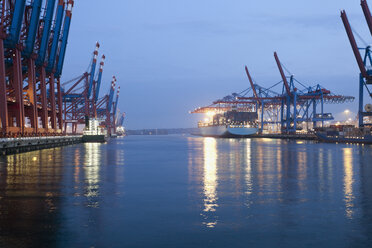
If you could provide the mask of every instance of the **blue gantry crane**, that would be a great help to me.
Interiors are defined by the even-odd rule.
[[[234,110],[244,112],[257,112],[259,117],[260,131],[263,132],[265,127],[273,126],[270,131],[279,131],[282,133],[293,133],[298,130],[316,128],[319,121],[323,125],[325,121],[333,119],[332,113],[324,113],[324,103],[342,103],[348,101],[352,101],[355,97],[348,96],[336,95],[318,84],[312,87],[308,87],[295,79],[293,75],[287,76],[284,72],[283,67],[275,51],[274,57],[278,67],[282,80],[267,88],[261,86],[254,82],[246,66],[245,69],[251,87],[238,93],[234,93],[212,103],[212,105],[195,109],[192,113],[224,112]],[[274,88],[282,86],[282,92],[278,93]]]
[[[97,60],[98,55],[99,43],[97,42],[95,51],[94,51],[93,55],[93,59],[90,73],[91,77],[89,79],[88,89],[87,94],[87,98],[89,99],[91,95],[93,87],[93,83],[95,72]]]
[[[335,95],[325,88],[318,84],[314,86],[308,86],[295,79],[293,75],[287,76],[285,74],[281,63],[276,52],[274,54],[275,60],[282,78],[283,86],[281,108],[281,121],[282,131],[289,133],[290,132],[295,132],[298,128],[298,124],[302,123],[305,124],[312,122],[312,127],[316,129],[318,121],[323,126],[325,121],[329,121],[334,119],[331,113],[324,113],[324,103],[343,103],[347,101],[353,101],[355,97],[349,96]]]
[[[72,14],[73,0],[34,0],[30,1],[22,0],[0,0],[0,98],[1,136],[5,137],[14,136],[25,136],[56,135],[62,133],[62,104],[60,84],[60,79]],[[63,31],[61,34],[63,17],[64,18]],[[57,90],[57,97],[54,95]]]
[[[102,122],[107,128],[110,134],[115,126],[114,120],[115,114],[114,112],[117,106],[119,92],[117,92],[117,97],[115,102],[113,101],[115,92],[116,78],[117,77],[113,76],[109,93],[99,97],[101,89],[105,56],[103,54],[99,66],[99,70],[96,76],[95,74],[96,70],[98,53],[100,45],[97,41],[93,54],[89,68],[88,67],[89,72],[85,72],[81,75],[63,84],[64,88],[70,87],[63,92],[63,103],[65,107],[64,115],[65,123],[65,130],[67,130],[70,124],[72,133],[76,133],[78,129],[78,124],[85,124],[87,119],[97,119],[102,121]]]
[[[58,46],[60,38],[60,34],[62,26],[62,23],[64,11],[64,2],[63,0],[59,0],[58,2],[56,14],[56,21],[54,25],[53,31],[53,35],[51,47],[49,53],[49,57],[46,69],[47,72],[51,72],[55,67],[57,51]]]
[[[94,99],[95,103],[96,104],[98,100],[99,96],[100,89],[102,78],[103,69],[105,57],[105,55],[103,55],[101,60],[100,65],[98,77],[96,86]]]

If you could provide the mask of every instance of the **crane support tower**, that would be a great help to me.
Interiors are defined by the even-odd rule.
[[[58,135],[62,134],[63,121],[62,116],[62,96],[60,80],[67,44],[70,24],[72,16],[73,0],[35,0],[31,1],[21,0],[0,0],[0,120],[1,126],[0,137],[13,137],[36,136]]]

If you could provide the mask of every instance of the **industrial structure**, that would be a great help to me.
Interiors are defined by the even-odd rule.
[[[236,112],[253,112],[259,115],[255,123],[259,123],[261,135],[251,135],[251,137],[294,138],[302,138],[316,139],[326,142],[361,143],[366,144],[372,144],[372,101],[372,61],[371,46],[358,47],[350,24],[345,11],[341,10],[341,18],[359,68],[359,84],[358,127],[346,124],[327,125],[333,118],[332,114],[324,111],[324,103],[343,103],[354,100],[354,97],[334,94],[329,90],[318,84],[314,86],[309,86],[298,81],[286,68],[281,62],[276,52],[273,54],[281,77],[281,81],[267,88],[262,87],[253,80],[247,66],[245,70],[250,84],[249,88],[239,93],[234,93],[214,102],[208,106],[195,109],[192,113],[205,113],[210,117],[198,124],[199,129],[204,126],[218,126],[215,116],[220,117],[221,113]],[[361,0],[361,5],[371,36],[372,34],[372,16],[366,0]],[[226,128],[232,121],[227,119]],[[242,124],[236,128],[243,128]],[[279,136],[273,133],[280,133]]]
[[[120,136],[125,135],[125,129],[123,125],[124,123],[125,117],[125,113],[120,114],[122,115],[117,114],[117,116],[120,116],[120,118],[117,117],[116,122],[116,130],[115,128],[116,134]]]
[[[365,95],[370,101],[372,98],[372,70],[371,68],[372,64],[371,47],[372,46],[368,45],[362,48],[358,47],[351,27],[346,14],[345,10],[341,10],[341,17],[355,57],[360,71],[359,78],[359,93],[358,116],[358,123],[359,127],[372,126],[372,122],[370,120],[372,116],[372,105],[368,104],[364,105]],[[371,36],[372,34],[372,17],[366,0],[361,0],[361,5]]]
[[[299,130],[307,130],[316,128],[319,124],[322,128],[325,121],[333,120],[332,114],[324,112],[324,103],[343,103],[347,101],[353,101],[355,97],[347,96],[337,95],[318,84],[314,86],[307,86],[299,81],[292,75],[286,75],[284,71],[284,67],[280,61],[276,51],[274,57],[282,80],[268,88],[265,88],[254,82],[247,67],[244,68],[250,84],[249,88],[239,93],[234,93],[221,99],[216,101],[211,105],[195,109],[192,113],[215,113],[233,110],[244,112],[255,112],[259,113],[260,133],[266,129],[271,132],[294,133]],[[282,86],[281,94],[273,90],[277,86]]]
[[[118,118],[116,123],[117,127],[119,126],[123,126],[124,121],[125,117],[125,113],[123,113],[120,118],[119,120]]]
[[[115,76],[113,76],[109,93],[99,98],[101,87],[105,55],[102,56],[99,66],[99,72],[96,74],[97,61],[100,44],[97,42],[88,71],[77,77],[62,84],[62,96],[64,108],[64,130],[69,131],[75,135],[78,131],[78,125],[86,125],[88,120],[97,120],[101,126],[106,127],[109,134],[114,133],[117,107],[119,97],[120,87],[119,85],[117,89],[116,99],[114,100],[115,89],[117,80]]]
[[[30,2],[25,0],[10,1],[6,0],[0,0],[0,101],[1,137],[56,135],[61,134],[63,125],[62,112],[62,95],[60,82],[72,14],[73,0],[64,1],[60,0],[34,0]],[[42,6],[44,2],[46,6]]]
[[[72,14],[73,0],[0,0],[0,114],[1,124],[0,137],[52,136],[65,134],[69,125],[73,133],[76,133],[78,124],[84,124],[86,119],[93,118],[104,119],[104,123],[110,133],[115,127],[115,119],[119,90],[114,103],[116,78],[113,77],[110,93],[100,98],[99,93],[101,88],[102,74],[105,57],[103,55],[99,67],[98,75],[95,74],[99,44],[97,43],[93,56],[90,71],[85,73],[74,81],[72,87],[67,84],[61,85],[61,78],[69,33]]]

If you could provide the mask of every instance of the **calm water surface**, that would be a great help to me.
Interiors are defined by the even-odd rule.
[[[106,144],[84,144],[0,157],[0,247],[372,247],[372,146],[315,143],[303,141],[291,141],[267,139],[221,139],[180,136],[131,136],[112,140]]]

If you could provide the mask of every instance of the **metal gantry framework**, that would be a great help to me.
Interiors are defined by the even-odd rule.
[[[125,113],[122,113],[119,120],[118,118],[116,124],[117,127],[122,126],[123,126],[125,118]]]
[[[371,48],[369,45],[363,48],[359,48],[354,37],[353,32],[347,17],[345,10],[341,10],[341,17],[355,57],[360,71],[359,78],[359,93],[358,116],[358,123],[359,127],[370,126],[372,125],[372,123],[365,120],[372,117],[372,111],[364,108],[364,98],[367,93],[370,101],[372,98],[372,63]],[[371,36],[372,34],[372,17],[366,0],[361,0],[361,5]]]
[[[102,124],[108,129],[108,133],[112,134],[115,129],[115,118],[119,95],[120,87],[118,87],[116,101],[113,101],[115,92],[116,81],[117,81],[115,76],[113,76],[109,93],[99,98],[101,87],[104,63],[105,59],[105,55],[102,56],[99,66],[99,70],[97,74],[95,73],[97,64],[98,53],[100,45],[97,41],[88,71],[77,77],[64,83],[62,88],[63,94],[64,115],[65,125],[65,130],[71,129],[71,133],[77,133],[79,124],[84,125],[88,119],[95,119],[102,120],[101,126]]]
[[[282,65],[276,52],[274,52],[274,57],[282,79],[283,87],[281,97],[281,106],[280,113],[281,117],[280,119],[282,132],[291,133],[289,132],[294,132],[299,129],[304,129],[303,125],[306,124],[307,130],[310,122],[312,124],[312,128],[316,128],[319,121],[322,128],[325,121],[329,121],[334,119],[331,113],[324,113],[324,103],[343,103],[349,101],[353,101],[354,97],[350,96],[336,95],[327,89],[318,84],[314,86],[307,86],[299,81],[292,75],[289,76],[285,75],[283,65]],[[302,123],[301,127],[297,126]]]
[[[0,0],[0,99],[1,137],[28,136],[53,135],[61,134],[63,125],[62,112],[62,96],[60,81],[66,49],[72,14],[73,0],[64,1],[60,0],[35,0],[31,1],[21,0]]]
[[[222,112],[231,110],[244,111],[251,111],[259,113],[260,132],[263,132],[265,126],[271,126],[272,131],[279,131],[283,133],[292,133],[300,129],[305,129],[316,128],[319,122],[323,126],[325,121],[333,120],[332,113],[324,113],[324,103],[342,103],[355,100],[352,96],[335,95],[320,85],[309,87],[296,80],[294,75],[286,76],[283,67],[275,51],[274,56],[282,80],[268,88],[265,88],[254,82],[247,67],[244,68],[251,86],[244,91],[227,96],[220,100],[215,101],[212,105],[195,109],[192,113]],[[282,86],[282,92],[278,93],[273,90],[277,86]]]
[[[116,131],[115,126],[115,119],[116,119],[115,115],[118,98],[120,90],[120,87],[118,87],[117,96],[115,103],[114,101],[114,97],[117,79],[114,75],[111,83],[111,87],[109,93],[104,98],[104,104],[99,104],[100,108],[98,108],[98,113],[102,116],[106,115],[106,119],[105,123],[108,133],[112,134]]]

